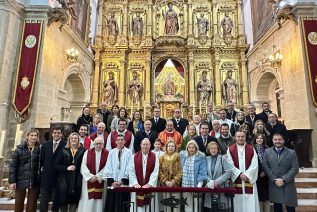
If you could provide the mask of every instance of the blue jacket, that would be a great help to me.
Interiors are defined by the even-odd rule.
[[[204,154],[200,152],[196,155],[195,154],[194,171],[194,182],[196,187],[200,181],[201,182],[207,181],[208,178],[207,173],[207,167],[206,158]],[[181,151],[180,154],[181,161],[181,165],[182,169],[184,168],[187,154],[186,151]]]

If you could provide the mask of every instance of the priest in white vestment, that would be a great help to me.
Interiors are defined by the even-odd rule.
[[[129,186],[137,188],[143,188],[156,187],[158,178],[159,168],[159,160],[156,156],[150,149],[151,146],[149,138],[144,138],[141,143],[141,151],[137,152],[131,159],[129,169]],[[153,211],[154,207],[154,200],[149,198],[149,194],[139,193],[131,193],[131,202],[134,202],[134,209],[130,207],[130,211],[144,212],[148,212]]]
[[[234,212],[260,212],[258,195],[257,190],[256,183],[258,172],[258,158],[256,152],[252,146],[246,143],[246,136],[245,132],[241,131],[236,131],[235,137],[236,143],[230,146],[227,151],[227,157],[229,165],[231,172],[231,179],[234,183],[234,186],[237,191],[233,199],[234,207]]]
[[[94,142],[94,148],[88,150],[84,153],[83,160],[81,166],[81,173],[83,177],[82,183],[82,187],[81,198],[79,202],[78,210],[79,212],[92,211],[104,211],[104,204],[106,196],[106,191],[102,177],[104,169],[108,156],[108,151],[102,147],[104,147],[104,143],[103,138],[97,137]]]
[[[107,192],[105,211],[112,211],[115,207],[117,212],[122,212],[129,211],[129,207],[123,204],[126,202],[129,202],[129,197],[130,197],[129,193],[121,192],[113,192],[112,189],[116,187],[128,186],[128,173],[129,163],[132,157],[131,151],[124,146],[125,142],[123,135],[118,135],[116,141],[117,147],[111,150],[109,154],[107,162],[103,175],[103,179],[107,181],[108,188],[110,187]]]

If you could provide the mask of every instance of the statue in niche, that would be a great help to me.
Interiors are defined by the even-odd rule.
[[[223,29],[223,35],[224,37],[230,35],[231,35],[233,26],[233,22],[231,18],[228,13],[229,12],[226,12],[224,17],[221,22],[221,25]]]
[[[104,84],[104,94],[103,101],[107,103],[107,105],[113,105],[115,103],[116,97],[115,99],[116,93],[116,83],[114,78],[114,74],[113,72],[109,72],[108,75],[109,75],[109,79],[104,81],[103,86]]]
[[[223,87],[222,85],[223,91],[223,98],[226,102],[227,103],[231,101],[232,102],[236,103],[236,98],[237,88],[238,84],[236,80],[232,78],[232,70],[228,70],[227,73],[227,75],[224,81],[223,82]]]
[[[140,105],[141,100],[141,96],[142,88],[143,87],[141,82],[140,82],[138,73],[135,70],[132,74],[132,79],[129,84],[128,91],[128,95],[129,93],[132,104]]]
[[[167,79],[164,84],[163,90],[165,95],[167,95],[174,96],[176,93],[176,86],[173,80],[173,78],[171,74],[170,74],[165,78]]]
[[[197,84],[197,88],[199,95],[199,101],[200,101],[202,105],[207,103],[212,95],[211,96],[213,89],[212,84],[210,82],[207,78],[207,72],[205,71],[203,71],[201,75],[201,79]]]
[[[143,21],[141,15],[140,17],[140,13],[137,13],[135,18],[133,18],[132,23],[132,31],[134,36],[142,36],[143,30]]]
[[[108,21],[107,20],[108,30],[108,34],[109,36],[113,35],[114,36],[118,35],[119,30],[117,20],[115,17],[115,15],[116,14],[112,13]]]
[[[199,18],[196,16],[197,21],[198,25],[198,32],[199,36],[202,35],[206,35],[209,29],[209,23],[208,19],[204,17],[204,13],[201,13],[200,18]]]
[[[178,16],[174,9],[171,7],[173,7],[172,3],[169,3],[168,6],[168,12],[167,10],[165,15],[163,11],[162,10],[162,14],[165,19],[165,34],[170,35],[174,35],[178,33],[179,27]]]

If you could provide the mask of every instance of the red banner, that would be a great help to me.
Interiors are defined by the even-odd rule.
[[[22,115],[26,112],[30,105],[32,98],[33,91],[35,80],[37,68],[39,50],[40,46],[42,31],[42,21],[31,21],[27,20],[24,23],[20,47],[19,58],[15,85],[13,101],[13,106],[20,115]]]
[[[312,94],[313,100],[314,105],[317,107],[317,56],[317,20],[303,20],[302,23],[304,38],[304,42],[306,53],[306,58],[308,66],[309,78],[310,82],[310,86]]]

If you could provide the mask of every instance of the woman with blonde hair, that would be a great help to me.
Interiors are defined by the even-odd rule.
[[[180,185],[181,181],[182,173],[181,164],[179,155],[177,151],[177,146],[175,142],[171,140],[166,143],[165,148],[165,153],[161,156],[159,160],[160,164],[159,173],[159,180],[160,186],[172,187],[176,187]],[[179,198],[179,194],[168,193],[164,193],[163,195],[163,199],[171,197],[172,195],[177,197],[178,198]],[[168,208],[163,211],[171,211]],[[180,211],[175,209],[174,209],[174,211]]]
[[[70,211],[71,212],[75,212],[79,202],[81,194],[82,182],[82,176],[80,172],[81,165],[85,149],[81,146],[80,142],[80,138],[79,134],[74,132],[69,135],[66,146],[62,150],[58,156],[55,162],[55,170],[59,172],[59,175],[57,183],[57,190],[59,201],[59,206],[61,211],[64,212]]]
[[[213,142],[208,143],[206,152],[210,154],[206,159],[207,163],[207,170],[208,178],[206,187],[214,189],[215,188],[220,188],[229,187],[230,177],[231,172],[225,156],[220,155],[221,150],[219,146],[216,142],[212,141]],[[210,211],[212,207],[212,200],[216,199],[220,207],[218,211],[227,211],[231,207],[230,198],[226,197],[224,193],[214,195],[210,193],[206,193],[204,203],[205,211]]]
[[[199,148],[195,140],[190,140],[186,146],[186,150],[180,153],[182,172],[183,172],[182,183],[182,187],[202,187],[204,181],[208,180],[205,154],[199,151]],[[197,198],[194,198],[192,193],[183,193],[183,197],[187,199],[187,205],[185,205],[185,211],[200,211],[201,204],[197,200]],[[193,205],[196,207],[193,209]]]
[[[26,211],[31,212],[36,212],[37,199],[39,191],[39,163],[40,159],[39,136],[39,131],[36,129],[32,129],[27,132],[25,142],[17,146],[12,156],[12,161],[10,167],[9,173],[9,177],[10,189],[15,191],[15,211],[20,212],[24,211],[24,202],[27,192],[27,200]]]
[[[265,137],[266,141],[268,141],[270,134],[270,132],[266,129],[265,124],[261,119],[260,119],[255,122],[254,127],[252,134],[252,140],[254,140],[254,136],[257,134],[263,134]]]

